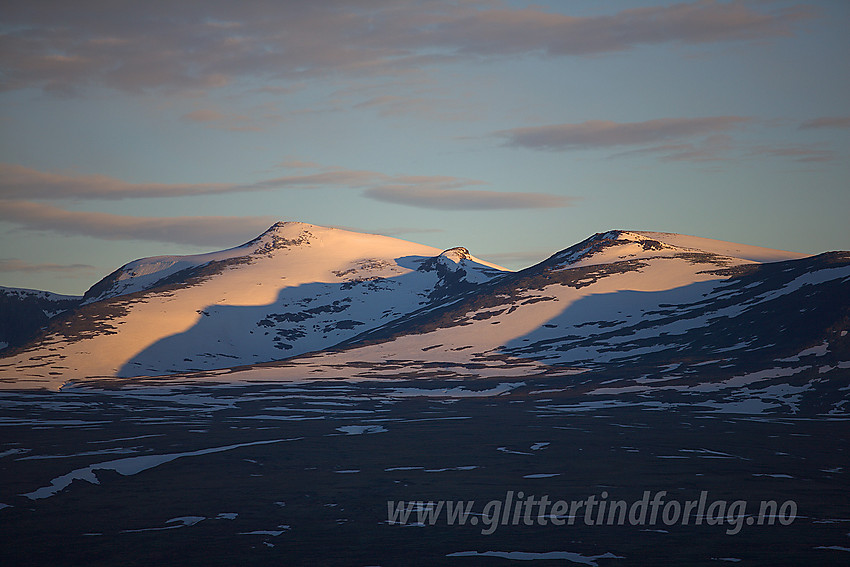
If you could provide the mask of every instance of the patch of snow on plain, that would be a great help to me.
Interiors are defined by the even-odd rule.
[[[437,397],[460,398],[483,397],[497,396],[509,392],[514,389],[525,385],[525,382],[517,382],[513,383],[501,383],[493,388],[482,390],[469,390],[461,386],[453,388],[435,389],[411,388],[396,388],[385,395],[392,397]]]
[[[257,530],[249,532],[240,532],[239,536],[240,535],[263,535],[275,537],[279,536],[289,529],[289,526],[287,526],[281,530]]]
[[[770,403],[758,398],[744,400],[725,402],[702,402],[697,405],[711,407],[715,413],[752,414],[761,414],[774,409],[781,407],[780,404]]]
[[[192,526],[206,519],[206,517],[200,516],[184,516],[170,519],[165,522],[167,524],[174,524],[161,527],[144,528],[136,529],[122,530],[122,533],[134,533],[150,531],[156,531],[173,529]]]
[[[562,551],[540,552],[530,552],[514,551],[510,552],[494,551],[487,551],[483,552],[473,551],[464,551],[447,554],[446,557],[495,557],[512,560],[528,561],[537,560],[565,560],[594,567],[598,566],[597,559],[622,559],[625,557],[617,556],[609,552],[601,555],[585,556],[577,553]]]
[[[799,362],[800,358],[812,355],[819,357],[826,355],[829,351],[829,345],[828,341],[824,341],[822,344],[806,349],[793,356],[781,359],[777,359],[778,362]]]
[[[346,434],[347,435],[352,435],[371,434],[387,432],[388,430],[382,426],[378,425],[349,425],[336,428],[336,430]]]
[[[50,485],[22,495],[32,500],[47,498],[53,496],[66,488],[75,480],[84,480],[93,484],[100,484],[94,472],[100,470],[112,470],[124,476],[134,475],[147,470],[183,457],[198,456],[231,450],[243,447],[266,444],[278,443],[296,439],[276,439],[238,444],[186,452],[132,457],[99,463],[75,470],[52,480]]]

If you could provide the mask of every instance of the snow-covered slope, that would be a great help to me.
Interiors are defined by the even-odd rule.
[[[596,235],[528,269],[501,278],[450,305],[418,311],[349,340],[346,349],[321,358],[305,357],[292,361],[292,368],[272,367],[246,371],[242,376],[303,374],[337,376],[341,370],[363,377],[428,374],[440,371],[472,375],[519,375],[569,371],[633,371],[643,367],[694,364],[700,375],[737,367],[772,366],[774,358],[788,357],[816,345],[826,344],[837,359],[836,371],[850,362],[850,253],[830,253],[812,257],[677,235],[612,231]],[[754,258],[783,259],[773,263],[758,264]],[[345,365],[355,361],[362,366],[358,373]]]
[[[137,376],[219,368],[278,359],[331,346],[358,333],[507,273],[504,269],[452,250],[443,255],[439,249],[383,236],[364,234],[294,222],[277,223],[257,239],[236,248],[212,254],[147,258],[129,263],[91,288],[81,309],[52,328],[52,332],[23,352],[2,361],[7,374],[11,370],[21,379],[39,380],[53,375],[65,379],[100,375]]]

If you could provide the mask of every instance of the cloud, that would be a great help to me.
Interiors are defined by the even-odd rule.
[[[807,129],[836,128],[844,129],[850,128],[850,116],[845,116],[841,117],[822,117],[803,122],[799,127],[800,130]]]
[[[292,169],[320,169],[324,167],[317,162],[302,160],[294,158],[289,158],[275,165],[277,167]]]
[[[708,135],[737,128],[750,121],[750,118],[735,116],[720,116],[697,118],[667,118],[631,123],[620,123],[609,121],[591,121],[575,124],[562,124],[532,127],[525,127],[493,132],[491,136],[504,138],[507,146],[538,150],[557,151],[604,148],[627,145],[645,145],[673,139],[677,139]]]
[[[12,164],[0,164],[0,199],[31,199],[84,198],[117,199],[139,197],[164,197],[222,193],[239,190],[237,185],[216,183],[212,184],[178,184],[132,183],[101,175],[87,175],[44,172]]]
[[[445,231],[443,229],[431,228],[407,227],[396,227],[380,229],[366,229],[359,227],[354,227],[346,225],[332,225],[332,227],[347,231],[395,237],[406,234],[433,233],[440,233]]]
[[[15,258],[0,259],[0,272],[18,272],[33,273],[54,272],[63,273],[67,275],[87,275],[97,271],[97,267],[87,264],[66,264],[44,263],[31,263]]]
[[[530,209],[572,206],[574,199],[550,194],[447,189],[410,186],[384,186],[367,189],[364,195],[375,200],[427,209],[444,210],[485,210]]]
[[[380,117],[393,117],[407,115],[411,115],[439,120],[473,120],[480,117],[481,106],[463,98],[459,100],[451,100],[441,97],[423,96],[381,95],[369,98],[352,106],[353,109],[374,109]]]
[[[389,175],[373,171],[347,169],[291,160],[281,164],[299,169],[319,169],[314,172],[267,179],[248,184],[133,184],[105,176],[46,173],[16,165],[0,164],[0,203],[5,204],[0,218],[13,222],[19,213],[21,223],[26,223],[30,215],[37,215],[40,222],[50,210],[62,222],[71,222],[74,231],[83,230],[72,217],[82,219],[89,215],[100,220],[95,226],[103,226],[107,218],[100,213],[70,212],[29,202],[34,199],[114,199],[219,194],[235,192],[296,189],[337,188],[362,189],[365,197],[381,201],[438,210],[481,210],[560,207],[571,205],[570,198],[538,193],[514,193],[468,190],[467,187],[485,185],[484,181],[448,176]],[[149,230],[156,230],[155,218],[148,218],[143,226],[138,217],[115,217],[128,219],[132,226],[140,228],[145,239],[187,243],[179,230],[169,237],[152,238]],[[163,230],[177,230],[169,224],[172,219],[164,219]]]
[[[813,146],[805,145],[791,145],[787,146],[757,146],[750,151],[748,155],[757,156],[762,156],[784,158],[803,163],[819,163],[832,161],[836,157],[834,152]]]
[[[202,108],[187,113],[181,116],[181,120],[203,124],[210,128],[225,130],[235,132],[258,132],[263,131],[265,126],[279,122],[284,119],[281,115],[274,113],[265,113],[255,118],[249,115],[224,112],[209,108]]]
[[[30,0],[4,1],[4,33],[0,38],[0,73],[3,89],[39,88],[59,94],[72,94],[89,85],[105,86],[125,91],[206,89],[226,86],[243,79],[281,80],[284,88],[310,78],[346,74],[369,75],[403,74],[432,64],[533,55],[550,57],[577,56],[627,51],[642,46],[676,43],[701,44],[729,41],[750,41],[791,35],[798,23],[813,16],[811,8],[778,6],[764,2],[706,0],[627,10],[600,16],[576,17],[550,9],[532,6],[511,9],[499,1],[457,2],[450,0],[379,0],[308,2],[301,1],[247,0],[240,2],[141,2],[102,3],[95,0],[39,2],[36,7]]]
[[[384,177],[381,173],[355,170],[337,169],[302,175],[283,176],[246,184],[220,183],[188,184],[131,183],[108,176],[45,172],[12,164],[0,164],[0,199],[113,199],[192,196],[293,188],[314,188],[324,186],[360,187]]]
[[[611,159],[615,158],[648,155],[654,155],[661,161],[675,162],[680,161],[709,162],[727,159],[729,152],[735,148],[731,137],[724,134],[716,134],[699,141],[675,144],[666,144],[630,150],[612,155]]]
[[[231,246],[236,242],[246,241],[257,236],[279,219],[272,217],[240,217],[220,216],[198,217],[136,217],[97,212],[70,211],[46,204],[23,201],[0,201],[0,220],[31,230],[48,231],[67,236],[86,236],[110,240],[143,240],[211,247]]]
[[[230,131],[261,131],[261,127],[251,125],[252,120],[249,116],[225,113],[210,109],[200,109],[181,115],[181,120],[202,123],[214,128],[224,129]]]
[[[255,190],[269,190],[279,188],[315,188],[328,186],[347,187],[361,187],[373,184],[386,177],[380,173],[370,171],[339,168],[309,174],[279,177],[253,183],[245,187]]]
[[[52,199],[113,199],[206,195],[253,191],[269,191],[285,189],[347,188],[364,190],[364,196],[381,201],[440,210],[460,209],[471,210],[560,207],[569,205],[569,198],[535,193],[510,193],[465,190],[466,187],[484,185],[484,181],[448,176],[436,176],[389,175],[378,172],[319,165],[312,162],[286,161],[282,165],[299,169],[315,169],[319,171],[272,178],[247,184],[174,184],[130,183],[107,176],[49,173],[11,164],[0,164],[0,200],[6,199],[2,218],[14,221],[15,211],[27,216],[37,209],[35,203],[22,203],[13,207],[15,200]],[[186,242],[178,231],[174,237],[162,237],[165,241]],[[64,220],[68,215],[101,214],[64,212],[65,216],[58,214],[61,209],[53,208],[55,213]],[[137,220],[130,220],[137,227],[141,226]],[[43,207],[40,214],[51,209]],[[143,234],[154,234],[144,229]],[[155,219],[147,219],[151,224]]]

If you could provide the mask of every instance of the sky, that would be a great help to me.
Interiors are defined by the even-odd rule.
[[[198,253],[240,245],[282,219],[392,236],[440,248],[464,246],[477,256],[512,269],[527,267],[598,232],[616,229],[674,232],[812,254],[850,247],[850,1],[701,0],[697,1],[326,0],[156,1],[133,2],[4,0],[0,13],[0,285],[80,294],[101,278],[136,257]]]

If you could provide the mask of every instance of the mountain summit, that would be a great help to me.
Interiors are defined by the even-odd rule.
[[[671,233],[636,231],[614,230],[602,233],[598,233],[578,244],[556,254],[548,261],[576,267],[598,264],[605,264],[644,257],[684,257],[689,254],[698,255],[702,261],[711,261],[720,265],[734,265],[783,261],[802,258],[807,255],[792,252],[739,244],[717,240]]]

